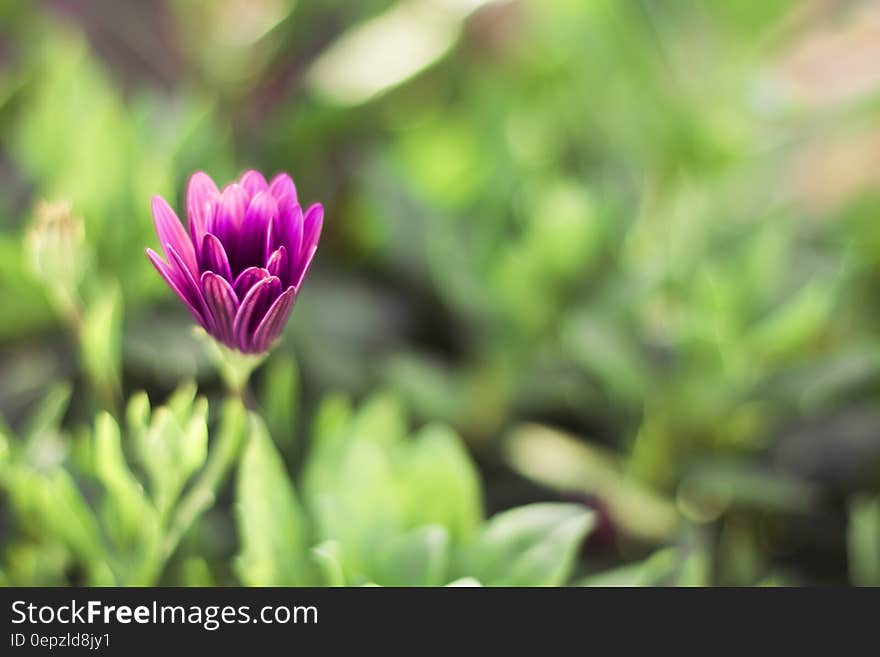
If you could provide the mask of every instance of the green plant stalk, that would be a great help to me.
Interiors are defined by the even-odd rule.
[[[231,349],[221,344],[211,337],[203,330],[198,328],[195,333],[204,341],[211,356],[217,366],[221,376],[229,392],[247,401],[250,399],[248,384],[251,374],[265,359],[267,354],[245,354]]]
[[[155,553],[148,559],[144,569],[146,581],[155,582],[165,565],[197,518],[213,505],[219,490],[240,453],[242,434],[231,421],[224,428],[209,455],[208,460],[195,483],[176,504],[171,519]],[[230,395],[230,399],[238,402],[244,415],[253,405],[249,384],[250,375],[265,358],[265,354],[251,355],[233,351],[221,345],[203,331],[197,329],[197,335],[205,341],[208,349],[218,368]]]
[[[241,432],[232,427],[227,426],[221,433],[216,445],[209,455],[208,461],[195,483],[179,502],[162,543],[159,557],[162,565],[174,552],[183,536],[199,516],[213,505],[218,490],[239,454],[242,441]],[[242,406],[246,406],[241,396]]]

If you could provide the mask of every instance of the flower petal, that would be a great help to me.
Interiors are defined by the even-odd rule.
[[[282,287],[285,283],[284,278],[288,275],[287,252],[286,248],[282,245],[271,255],[266,265],[266,269],[271,275],[278,276],[282,281]]]
[[[201,288],[206,304],[212,315],[215,332],[215,337],[231,347],[235,347],[236,343],[234,339],[233,325],[239,306],[238,299],[232,287],[226,279],[212,272],[204,272],[201,277]]]
[[[203,239],[201,251],[201,262],[202,270],[212,271],[220,275],[230,282],[233,281],[229,261],[223,245],[216,236],[210,233],[206,233]]]
[[[320,238],[323,223],[324,213],[324,208],[319,202],[309,207],[305,214],[303,221],[303,236],[300,254],[308,254],[313,247],[316,246]]]
[[[302,243],[298,258],[292,260],[290,264],[291,269],[290,282],[299,288],[302,281],[311,265],[320,236],[323,222],[323,206],[319,204],[313,204],[306,213],[303,222],[303,234]]]
[[[268,190],[268,185],[262,174],[255,170],[248,170],[240,177],[239,184],[246,189],[252,199],[257,193]]]
[[[182,284],[181,288],[188,297],[189,301],[197,308],[204,319],[203,325],[210,334],[212,331],[212,324],[210,311],[207,308],[199,285],[194,277],[185,264],[180,256],[172,245],[166,243],[166,251],[170,256],[170,264],[179,273]]]
[[[297,290],[291,285],[274,302],[258,325],[253,337],[253,348],[259,352],[267,350],[278,337],[283,329],[296,299]]]
[[[290,196],[295,203],[297,199],[297,192],[293,181],[289,175],[285,173],[279,173],[273,178],[268,187],[269,191],[278,202],[285,196]]]
[[[269,272],[265,269],[260,267],[248,267],[237,276],[233,284],[234,291],[239,299],[243,299],[244,297],[256,283],[270,276]]]
[[[281,286],[279,278],[271,275],[254,285],[243,299],[236,315],[233,326],[235,340],[241,350],[245,352],[251,352],[255,350],[253,339],[257,325],[263,318],[271,305],[279,295],[281,291]]]
[[[155,195],[152,199],[152,210],[156,232],[164,249],[166,244],[171,244],[180,256],[192,275],[197,275],[198,271],[194,248],[191,240],[174,211],[162,197]],[[170,253],[165,249],[166,258],[171,261]]]
[[[198,255],[207,227],[208,220],[213,215],[213,207],[219,198],[220,193],[215,183],[206,173],[199,171],[191,176],[188,182],[186,204],[190,235]]]
[[[301,269],[296,276],[291,282],[298,290],[301,288],[302,282],[307,274],[312,264],[315,254],[317,250],[317,246],[313,246],[306,258],[301,261],[300,265]]]
[[[277,204],[273,197],[267,192],[258,192],[251,201],[245,213],[237,242],[237,251],[233,259],[234,268],[239,271],[249,266],[265,265],[266,259],[266,242],[269,226],[278,212]]]
[[[218,237],[225,249],[228,255],[232,260],[240,228],[250,198],[248,192],[238,184],[234,183],[229,185],[224,189],[216,206],[213,215],[208,222],[207,230]]]
[[[269,226],[269,238],[267,244],[267,258],[282,245],[286,247],[288,258],[288,267],[297,260],[301,249],[303,225],[303,213],[300,205],[296,203],[294,198],[286,195],[278,204],[278,213]]]
[[[184,303],[196,319],[202,326],[207,328],[207,323],[201,312],[193,303],[190,299],[190,294],[184,292],[186,283],[176,269],[167,264],[156,252],[151,249],[147,248],[146,253],[148,257],[162,277],[166,282]]]

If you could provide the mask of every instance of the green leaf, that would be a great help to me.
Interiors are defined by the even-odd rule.
[[[59,469],[47,476],[42,485],[42,511],[48,526],[48,531],[63,539],[80,558],[86,561],[95,559],[96,555],[102,555],[104,551],[100,538],[100,532],[91,510],[66,470]],[[40,486],[35,480],[32,485]]]
[[[337,540],[341,546],[343,567],[351,579],[367,575],[379,542],[400,529],[400,500],[386,450],[372,441],[352,439],[330,459],[310,460],[304,476],[306,500],[320,538]]]
[[[212,575],[208,564],[203,557],[193,556],[188,558],[183,562],[181,575],[182,581],[182,585],[188,587],[212,587],[217,585]]]
[[[447,584],[446,587],[481,587],[482,585],[477,579],[470,577],[462,577]]]
[[[343,567],[350,578],[365,577],[374,558],[377,543],[400,528],[400,501],[395,484],[387,442],[396,438],[400,431],[399,410],[394,402],[385,397],[376,397],[354,416],[346,402],[338,398],[328,398],[322,405],[315,423],[316,433],[303,476],[305,500],[314,518],[316,530],[322,539],[332,539],[339,542]]]
[[[376,574],[375,581],[385,586],[441,586],[447,579],[450,558],[449,554],[450,540],[448,531],[443,527],[434,525],[418,528],[412,532],[392,538],[380,551],[380,561]]]
[[[350,402],[346,398],[338,396],[329,396],[322,401],[317,411],[313,425],[313,440],[312,447],[313,451],[325,449],[345,439],[344,431],[352,418],[352,410]]]
[[[317,566],[321,574],[324,586],[333,587],[339,587],[346,586],[346,579],[342,565],[342,557],[340,545],[337,541],[331,540],[327,540],[310,549],[310,553],[313,561]]]
[[[151,409],[149,399],[145,392],[141,391],[136,393],[130,398],[126,408],[126,421],[130,433],[137,437],[143,432],[147,430],[150,420]]]
[[[473,537],[482,521],[482,506],[479,476],[475,466],[459,437],[450,428],[439,425],[429,425],[420,431],[413,441],[401,445],[395,462],[400,488],[400,497],[404,510],[404,521],[411,526],[434,524],[445,527],[454,541],[464,541]]]
[[[182,537],[187,533],[194,522],[214,503],[217,493],[221,488],[230,469],[237,459],[248,422],[247,412],[241,400],[236,397],[230,397],[223,403],[218,428],[204,467],[185,494],[175,506],[173,517],[169,520],[163,545],[163,554],[165,558],[174,552]]]
[[[80,347],[84,369],[96,391],[106,405],[111,405],[120,395],[120,381],[122,345],[122,320],[123,316],[122,299],[118,286],[114,283],[101,286],[102,294],[87,310],[83,319],[80,334]]]
[[[295,359],[287,357],[276,357],[271,359],[266,367],[260,397],[263,409],[263,416],[272,435],[280,445],[288,447],[294,444],[296,436],[296,424],[298,412],[299,392],[299,372]]]
[[[57,433],[64,415],[67,410],[72,392],[72,386],[67,382],[59,382],[52,385],[30,417],[22,436],[25,441],[38,440],[41,435],[48,433]]]
[[[850,504],[850,509],[848,535],[848,542],[850,577],[853,585],[860,586],[880,586],[880,497],[856,497]]]
[[[674,577],[677,571],[679,562],[676,550],[672,548],[667,548],[654,553],[643,561],[591,575],[579,581],[577,586],[594,587],[622,587],[659,586],[668,582]]]
[[[207,399],[199,398],[194,405],[191,417],[184,427],[182,436],[177,448],[180,475],[184,482],[190,478],[205,462],[207,457],[208,441],[207,419],[208,411]]]
[[[158,536],[158,519],[154,509],[146,497],[140,483],[130,471],[123,454],[119,429],[114,419],[107,412],[102,412],[96,419],[94,439],[94,459],[96,475],[105,487],[103,514],[104,526],[116,545],[127,550],[155,550]]]
[[[708,550],[703,546],[694,546],[689,549],[681,563],[679,574],[674,584],[681,587],[705,587],[711,585],[711,574],[712,566],[711,557]]]
[[[394,395],[384,393],[373,397],[362,405],[350,426],[349,433],[349,438],[368,440],[387,447],[402,441],[405,437],[407,429],[405,413],[403,407]]]
[[[471,575],[487,586],[559,586],[566,582],[574,566],[581,543],[594,525],[594,514],[578,505],[558,503],[538,503],[517,508],[498,514],[490,519],[477,541],[469,547],[463,558],[463,575]]]
[[[319,423],[321,435],[317,436],[304,472],[305,497],[320,538],[338,541],[342,566],[350,582],[364,578],[383,583],[390,581],[401,583],[423,582],[435,576],[423,570],[430,561],[426,555],[422,560],[423,573],[398,573],[386,560],[375,555],[399,550],[411,556],[409,550],[424,549],[425,535],[404,538],[410,530],[428,525],[441,526],[448,542],[464,543],[477,532],[482,516],[478,475],[461,441],[450,429],[438,426],[427,427],[412,440],[407,440],[404,412],[395,396],[379,395],[372,398],[352,417],[347,406],[333,401],[324,402]],[[415,541],[411,549],[406,541]]]
[[[711,565],[709,551],[698,540],[692,540],[687,544],[678,547],[658,550],[642,561],[590,575],[580,580],[576,585],[588,587],[709,586]]]
[[[755,327],[749,338],[762,359],[780,357],[794,353],[827,327],[828,315],[832,312],[835,301],[838,297],[836,280],[832,279],[817,278],[812,280],[794,294],[773,314]]]
[[[173,413],[177,423],[181,426],[185,425],[188,421],[192,414],[193,405],[197,394],[197,385],[192,381],[187,381],[178,386],[168,399],[165,405]]]
[[[600,498],[606,504],[613,519],[627,534],[649,543],[667,540],[675,533],[679,517],[674,505],[640,482],[625,473],[617,455],[603,447],[540,424],[522,424],[512,429],[503,445],[505,460],[514,471],[544,487],[552,488],[562,494],[577,491]]]
[[[164,517],[169,513],[189,478],[205,463],[207,456],[208,431],[207,426],[208,404],[204,398],[194,399],[195,385],[185,383],[171,397],[166,405],[159,408],[150,416],[149,401],[143,396],[135,396],[129,404],[127,411],[128,424],[132,427],[139,458],[150,478],[152,496],[160,513]]]
[[[306,519],[283,463],[261,420],[255,415],[250,416],[250,438],[240,464],[236,494],[238,531],[241,549],[237,562],[237,573],[246,586],[293,586],[306,584],[308,560]]]
[[[92,509],[88,505],[66,470],[57,468],[47,473],[41,473],[25,466],[11,465],[0,470],[0,479],[23,526],[27,527],[46,544],[63,545],[87,571],[88,582],[93,585],[105,585],[118,583],[106,567],[106,555],[99,527]]]
[[[52,385],[29,418],[23,435],[26,445],[28,462],[39,469],[50,469],[61,464],[67,452],[68,446],[60,426],[68,407],[73,387],[68,382],[59,382]]]

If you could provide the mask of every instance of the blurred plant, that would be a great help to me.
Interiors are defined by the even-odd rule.
[[[71,204],[65,200],[52,203],[39,201],[25,236],[25,248],[29,255],[33,273],[42,284],[50,301],[59,316],[66,320],[79,346],[83,367],[102,403],[107,408],[113,408],[121,397],[122,299],[115,281],[95,286],[94,302],[87,306],[79,290],[90,270],[91,253],[85,238],[83,220],[74,214]]]
[[[162,572],[168,583],[296,582],[489,582],[478,556],[462,560],[484,525],[480,512],[467,532],[432,505],[467,506],[444,485],[430,483],[431,497],[408,479],[409,453],[460,441],[426,436],[461,435],[479,458],[487,507],[502,508],[537,499],[576,499],[595,509],[597,526],[572,581],[669,584],[869,583],[875,581],[878,438],[880,248],[876,76],[871,67],[877,12],[869,3],[729,3],[431,0],[343,2],[269,0],[252,3],[169,2],[138,10],[162,28],[131,44],[131,5],[119,1],[99,18],[82,2],[59,23],[49,5],[11,3],[0,35],[0,285],[5,311],[0,317],[0,405],[18,431],[2,430],[0,470],[27,453],[44,465],[65,462],[90,506],[102,489],[95,477],[64,458],[78,439],[37,419],[20,422],[37,389],[49,391],[43,417],[66,405],[73,390],[59,381],[80,376],[48,331],[59,302],[39,293],[18,224],[36,198],[67,199],[84,222],[86,262],[77,289],[81,313],[80,368],[105,408],[121,407],[122,391],[141,388],[160,395],[191,377],[211,396],[211,369],[180,316],[156,303],[161,286],[137,254],[150,237],[146,195],[181,189],[186,172],[202,168],[228,180],[236,163],[294,172],[300,184],[333,201],[334,227],[299,312],[246,398],[256,417],[233,499],[246,500],[254,515],[241,515],[238,575],[229,568],[235,534],[226,503],[201,517]],[[37,534],[16,516],[3,540],[2,582],[78,581],[63,541],[32,549]],[[428,430],[378,445],[354,438],[360,416],[373,407],[401,407]],[[334,390],[360,398],[380,388],[395,396],[350,412],[342,401],[325,401],[309,441],[317,400]],[[288,511],[263,543],[252,529],[276,518],[260,504],[263,497]],[[89,396],[74,393],[67,425],[93,416]],[[344,438],[326,439],[319,418],[335,412]],[[613,527],[609,551],[597,555],[595,542]],[[163,68],[161,89],[143,69]],[[425,506],[425,515],[407,511],[410,498]],[[360,495],[385,513],[361,509]],[[0,499],[0,527],[11,521]],[[266,471],[270,487],[247,471]],[[432,469],[412,466],[427,483]]]
[[[90,256],[85,238],[83,219],[74,214],[70,201],[47,202],[42,200],[37,203],[32,220],[25,237],[26,245],[33,273],[40,279],[58,313],[77,329],[82,321],[82,310],[79,295],[79,287],[89,263]]]
[[[364,584],[430,586],[461,582],[489,585],[563,585],[572,573],[580,543],[593,525],[591,512],[571,504],[535,504],[502,513],[483,523],[478,476],[459,438],[450,430],[438,425],[426,427],[408,439],[403,411],[394,397],[376,396],[355,413],[342,398],[326,398],[315,418],[312,441],[297,488],[289,480],[280,456],[264,429],[253,433],[245,450],[238,477],[239,577],[247,585],[351,585]]]
[[[26,77],[10,105],[13,124],[7,146],[23,176],[34,183],[36,193],[46,198],[67,200],[83,220],[90,258],[88,263],[96,279],[112,277],[119,281],[128,307],[134,309],[159,291],[154,278],[141,265],[136,255],[149,238],[148,205],[141,200],[158,190],[163,193],[174,188],[190,160],[209,159],[219,174],[228,171],[229,149],[225,131],[214,123],[210,102],[194,96],[181,97],[174,102],[162,102],[147,93],[124,103],[114,82],[91,55],[81,35],[54,20],[39,21],[40,38],[34,39]],[[0,332],[8,333],[43,321],[32,301],[17,317],[15,329],[0,320]],[[1,280],[4,289],[16,287],[18,280]],[[64,108],[63,120],[59,120],[59,108]],[[81,257],[72,251],[69,257]]]
[[[850,507],[850,519],[848,536],[850,567],[850,575],[852,584],[858,586],[880,586],[880,497],[871,498],[866,496],[862,496],[852,500]]]
[[[152,413],[145,393],[134,396],[127,406],[128,429],[123,435],[115,419],[104,411],[97,416],[93,429],[81,428],[71,436],[59,426],[70,395],[51,392],[33,416],[30,428],[18,442],[4,435],[0,474],[0,485],[8,495],[24,533],[6,547],[4,570],[12,582],[56,584],[65,582],[94,585],[151,585],[157,583],[165,564],[190,526],[211,504],[244,431],[245,413],[237,399],[226,403],[221,414],[215,443],[209,449],[206,399],[195,397],[195,385],[184,385]],[[128,462],[135,461],[147,476],[148,485],[144,485]],[[135,452],[127,458],[124,451]]]

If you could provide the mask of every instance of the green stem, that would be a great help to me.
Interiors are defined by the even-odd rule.
[[[215,363],[226,386],[230,393],[246,400],[249,396],[248,385],[251,374],[264,360],[267,354],[247,354],[229,348],[221,344],[201,329],[197,329],[197,336],[203,339]]]
[[[177,547],[181,539],[198,517],[213,505],[218,491],[231,467],[235,461],[240,449],[242,436],[238,424],[229,422],[223,429],[205,467],[196,482],[178,504],[162,546],[161,557],[163,562],[168,559]]]
[[[230,421],[226,418],[220,435],[209,455],[207,463],[195,483],[180,500],[176,507],[157,556],[159,572],[178,546],[181,540],[199,516],[209,509],[214,503],[219,490],[239,453],[242,440],[241,422]],[[250,374],[265,359],[265,354],[246,354],[226,348],[202,331],[198,334],[204,338],[230,394],[230,403],[239,405],[237,410],[246,416],[249,409],[255,407],[249,384]]]

